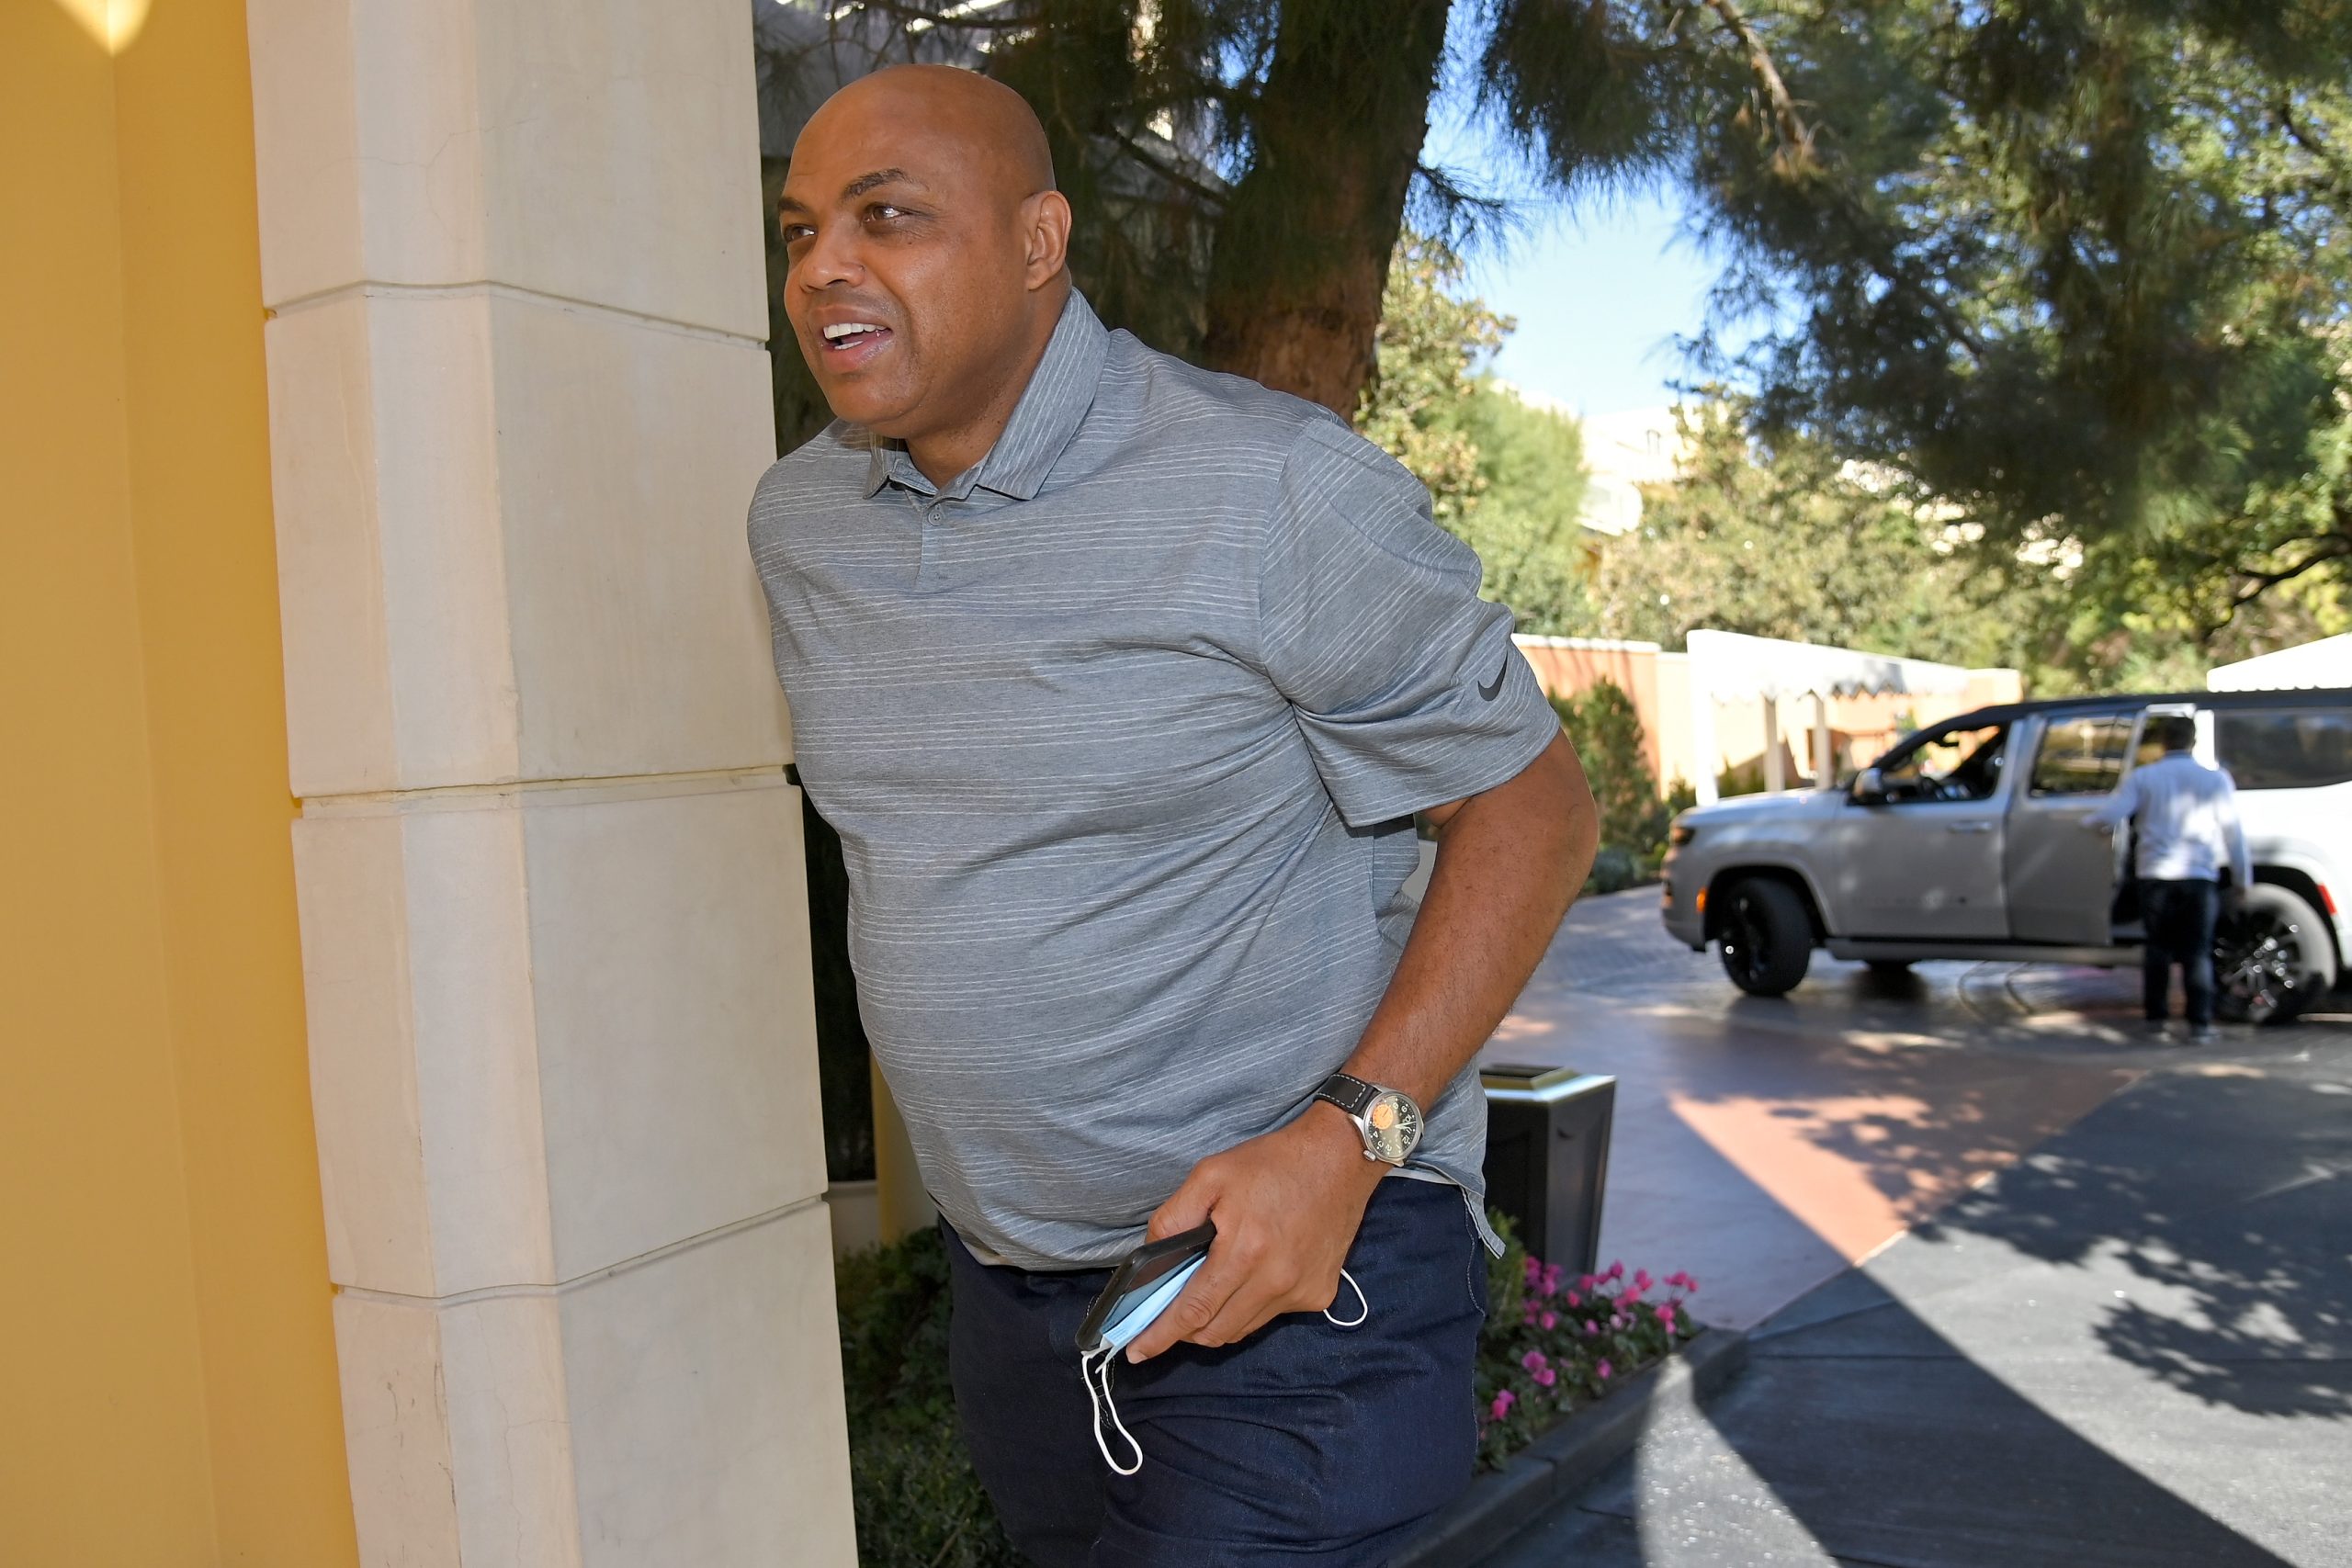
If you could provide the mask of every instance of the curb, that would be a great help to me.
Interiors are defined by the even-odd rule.
[[[1464,1568],[1502,1545],[1552,1506],[1580,1490],[1634,1447],[1659,1401],[1679,1395],[1696,1405],[1710,1399],[1746,1368],[1749,1354],[1745,1332],[1709,1327],[1666,1359],[1643,1370],[1607,1398],[1581,1408],[1507,1461],[1502,1470],[1478,1473],[1464,1494],[1434,1517],[1426,1529],[1388,1562],[1387,1568]]]

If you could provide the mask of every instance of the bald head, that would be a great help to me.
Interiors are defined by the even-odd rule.
[[[1057,187],[1046,134],[1034,109],[1015,90],[973,71],[943,65],[910,64],[891,67],[845,85],[822,105],[801,134],[804,146],[809,134],[825,135],[839,117],[871,115],[912,132],[924,126],[948,137],[969,161],[973,176],[988,180],[1002,196],[1016,200]]]
[[[1070,209],[1057,191],[1046,133],[1030,107],[1010,88],[967,70],[922,65],[891,68],[851,84],[833,95],[810,119],[796,143],[777,216],[790,263],[784,302],[805,356],[837,415],[906,443],[919,466],[941,481],[979,458],[1001,432],[1057,323],[1069,290],[1066,260]]]

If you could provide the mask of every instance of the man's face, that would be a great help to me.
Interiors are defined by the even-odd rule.
[[[799,138],[778,209],[788,263],[785,306],[805,356],[835,414],[895,439],[919,438],[967,423],[984,410],[1019,364],[1027,290],[1022,193],[1009,191],[983,149],[911,94],[876,92],[827,105]]]

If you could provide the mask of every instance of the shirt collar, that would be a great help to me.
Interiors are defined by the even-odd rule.
[[[891,480],[925,494],[967,495],[973,488],[985,488],[1016,500],[1033,500],[1092,406],[1110,334],[1075,288],[1071,288],[1047,345],[1003,432],[984,458],[944,490],[933,486],[913,463],[901,442],[873,438],[865,494],[870,498]]]

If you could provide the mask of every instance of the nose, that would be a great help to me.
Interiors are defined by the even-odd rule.
[[[837,283],[854,286],[864,281],[865,270],[856,254],[856,225],[838,222],[817,225],[817,232],[808,237],[792,270],[792,278],[799,288],[813,292]]]

